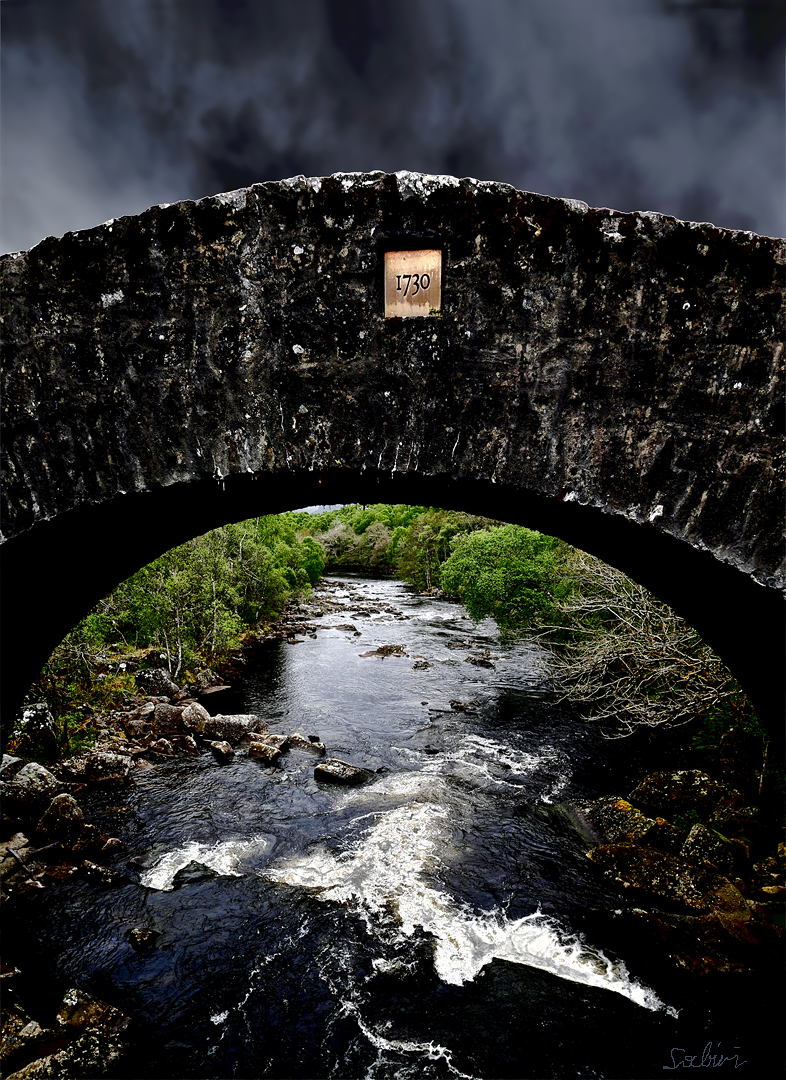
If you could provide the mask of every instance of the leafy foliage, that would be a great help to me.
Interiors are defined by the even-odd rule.
[[[508,525],[500,528],[457,535],[452,542],[452,553],[441,568],[442,586],[446,591],[459,597],[473,618],[493,617],[504,632],[519,631],[527,627],[537,627],[556,616],[555,596],[561,592],[557,559],[560,541],[516,525]]]
[[[74,628],[49,658],[32,690],[46,700],[60,727],[64,749],[90,738],[85,726],[85,709],[115,706],[124,694],[135,692],[133,677],[123,671],[117,653],[140,655],[151,648],[166,653],[175,680],[186,670],[220,662],[238,645],[249,627],[280,612],[293,594],[304,592],[319,578],[326,563],[321,546],[311,537],[299,539],[290,515],[259,518],[225,526],[172,549],[123,582]]]

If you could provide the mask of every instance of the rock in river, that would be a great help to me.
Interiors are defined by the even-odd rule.
[[[355,785],[360,784],[373,777],[374,773],[370,771],[335,758],[326,758],[315,767],[313,777],[317,780],[342,785]]]

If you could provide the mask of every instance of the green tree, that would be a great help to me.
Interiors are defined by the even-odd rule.
[[[474,620],[492,616],[503,631],[512,632],[528,627],[537,627],[559,615],[554,596],[562,590],[556,556],[560,544],[558,540],[515,525],[456,535],[452,542],[452,552],[441,568],[442,589],[460,598]]]

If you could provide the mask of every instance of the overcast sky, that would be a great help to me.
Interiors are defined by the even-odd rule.
[[[784,235],[784,50],[786,46],[785,0],[262,0],[2,0],[2,114],[0,172],[0,250],[25,249],[45,236],[86,227],[163,202],[192,198],[301,173],[407,169],[502,181],[521,188],[622,210],[647,209],[773,235]]]

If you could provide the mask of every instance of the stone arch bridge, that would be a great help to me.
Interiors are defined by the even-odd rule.
[[[202,200],[154,208],[3,257],[3,694],[6,711],[15,709],[51,650],[87,610],[114,585],[169,547],[228,521],[315,503],[394,501],[453,507],[519,523],[562,537],[627,572],[680,612],[732,668],[764,714],[782,716],[783,656],[783,242],[648,213],[625,214],[466,179],[405,173],[370,173],[268,183]]]

